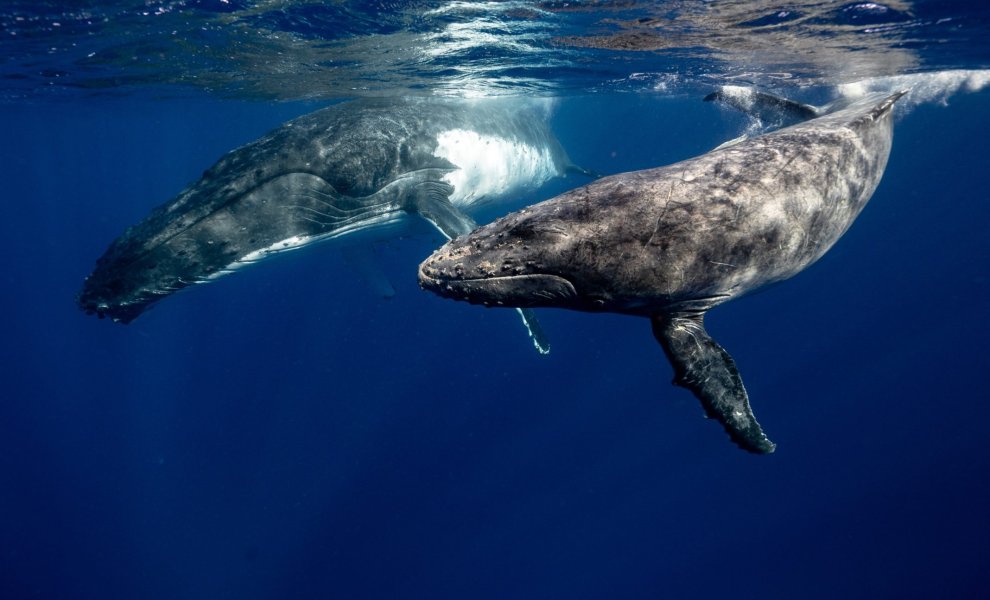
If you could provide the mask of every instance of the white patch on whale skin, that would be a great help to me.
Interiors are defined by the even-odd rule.
[[[516,140],[482,135],[474,131],[459,129],[445,131],[438,135],[435,156],[446,159],[459,168],[443,176],[444,180],[455,188],[450,200],[456,207],[469,209],[477,204],[527,189],[535,189],[559,173],[549,148],[536,147]]]

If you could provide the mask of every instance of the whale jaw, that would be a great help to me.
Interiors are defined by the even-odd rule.
[[[437,268],[429,265],[429,260],[421,265],[419,271],[419,281],[422,288],[444,297],[487,306],[507,306],[517,308],[558,307],[578,298],[578,293],[571,282],[560,276],[548,274],[532,274],[469,278],[447,277]]]

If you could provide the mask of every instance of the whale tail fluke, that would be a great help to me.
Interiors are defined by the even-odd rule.
[[[857,97],[844,97],[821,107],[800,103],[783,97],[741,86],[724,86],[702,98],[707,102],[717,102],[733,108],[751,117],[766,126],[773,127],[784,127],[802,122],[840,110],[857,101]],[[903,96],[911,90],[904,89],[893,92],[873,109],[872,119],[878,118],[888,111]]]

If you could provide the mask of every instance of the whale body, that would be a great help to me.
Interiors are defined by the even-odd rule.
[[[668,166],[610,176],[506,216],[446,244],[420,265],[420,286],[442,296],[490,306],[567,308],[581,311],[622,313],[650,318],[654,334],[675,370],[675,384],[688,388],[699,398],[708,415],[719,420],[737,445],[755,453],[771,453],[775,448],[755,419],[737,367],[729,354],[706,333],[703,321],[706,312],[721,303],[797,274],[821,257],[852,224],[879,184],[892,144],[892,106],[904,92],[870,96],[823,115],[804,109],[807,121]],[[766,95],[757,99],[762,109],[785,106],[792,115],[802,113],[785,101],[769,102]]]
[[[292,120],[267,135],[227,154],[179,195],[130,228],[112,243],[85,281],[77,300],[83,311],[128,324],[155,303],[181,289],[211,280],[273,255],[333,239],[356,238],[355,234],[377,231],[380,238],[395,234],[411,214],[424,218],[450,239],[477,226],[468,213],[482,206],[515,197],[569,171],[591,174],[574,166],[549,127],[550,100],[405,98],[360,100],[338,104]]]

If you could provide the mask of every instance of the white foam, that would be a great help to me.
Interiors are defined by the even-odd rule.
[[[495,2],[463,1],[453,1],[432,9],[425,12],[423,16],[433,16],[444,15],[452,13],[467,13],[471,12],[476,13],[480,12],[489,13],[505,13],[514,10],[518,10],[522,9],[545,16],[553,16],[550,12],[539,8],[530,2],[507,2],[503,1]]]
[[[459,168],[443,176],[445,181],[454,187],[454,192],[450,199],[455,206],[469,208],[483,202],[503,198],[514,192],[538,187],[556,175],[558,171],[549,148],[540,148],[512,139],[482,135],[477,132],[463,129],[453,129],[438,134],[435,156],[448,160]]]
[[[851,83],[841,84],[837,88],[840,95],[849,99],[855,99],[877,92],[892,93],[899,90],[909,90],[908,95],[896,104],[899,110],[911,109],[919,105],[932,102],[947,105],[950,97],[962,91],[969,92],[977,92],[990,85],[990,70],[948,70],[936,72],[911,74],[872,78]]]

